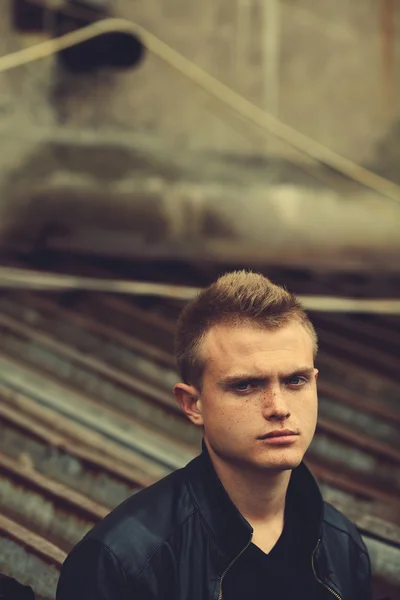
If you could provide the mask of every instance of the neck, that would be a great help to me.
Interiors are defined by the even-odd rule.
[[[248,466],[235,464],[225,460],[215,454],[206,440],[205,442],[214,468],[224,488],[243,517],[252,525],[263,524],[273,521],[283,519],[285,504],[286,494],[291,474],[291,470],[281,471],[270,471],[259,469],[250,470]]]

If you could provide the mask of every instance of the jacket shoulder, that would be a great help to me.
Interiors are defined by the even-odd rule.
[[[323,522],[328,534],[337,536],[342,538],[346,537],[350,543],[350,540],[357,547],[360,552],[367,553],[366,547],[357,528],[343,513],[327,502],[324,502],[324,513]]]
[[[94,540],[106,547],[116,556],[126,572],[133,577],[143,568],[163,542],[169,538],[196,510],[182,473],[182,469],[174,472],[156,483],[133,495],[113,510],[85,536],[84,540]]]

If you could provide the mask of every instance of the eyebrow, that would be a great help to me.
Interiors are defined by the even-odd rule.
[[[266,374],[256,373],[246,372],[248,373],[243,372],[229,376],[218,381],[218,385],[221,387],[228,387],[237,383],[245,381],[267,381],[271,379],[270,375]],[[309,378],[313,375],[314,371],[314,367],[307,366],[294,369],[294,370],[287,373],[282,373],[278,376],[282,379],[287,379],[293,377],[299,376],[303,376]]]

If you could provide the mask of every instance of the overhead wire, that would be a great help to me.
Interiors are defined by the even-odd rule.
[[[400,205],[400,187],[395,183],[367,169],[340,155],[284,123],[239,94],[165,43],[143,27],[127,19],[117,18],[105,18],[76,30],[0,57],[0,74],[13,69],[55,54],[61,51],[108,33],[123,33],[136,35],[144,44],[148,50],[172,67],[212,96],[231,108],[244,120],[260,128],[263,132],[274,136],[317,162],[326,166],[390,200]]]
[[[46,291],[93,291],[122,294],[137,296],[152,296],[176,300],[184,302],[193,299],[202,289],[195,287],[171,284],[78,276],[36,271],[28,269],[1,266],[0,271],[0,289],[28,289]],[[297,295],[306,310],[314,311],[333,312],[387,314],[395,315],[400,314],[400,299],[366,299],[326,296]]]

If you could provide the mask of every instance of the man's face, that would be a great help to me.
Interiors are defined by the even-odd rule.
[[[205,337],[202,348],[205,364],[202,389],[195,404],[199,414],[198,424],[203,425],[205,441],[212,451],[222,460],[251,468],[281,470],[292,469],[299,465],[314,436],[317,418],[317,395],[316,384],[317,372],[314,368],[312,339],[302,324],[294,322],[276,330],[267,330],[248,325],[239,326],[219,325],[211,328]],[[262,437],[280,430],[288,430],[296,434],[289,437]]]

